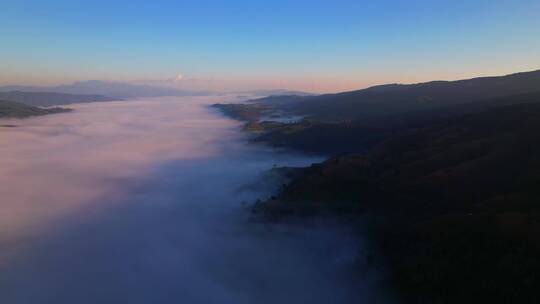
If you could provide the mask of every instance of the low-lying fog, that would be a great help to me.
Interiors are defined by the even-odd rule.
[[[349,230],[331,224],[274,225],[248,222],[249,214],[241,205],[267,195],[277,187],[264,174],[275,165],[301,166],[320,160],[248,144],[237,123],[222,116],[207,105],[228,97],[185,98],[185,97],[73,105],[74,112],[20,120],[0,121],[0,125],[15,124],[16,128],[0,128],[0,303],[235,303],[338,303],[383,301],[377,293],[378,275],[367,268],[363,271],[352,267],[362,243]]]

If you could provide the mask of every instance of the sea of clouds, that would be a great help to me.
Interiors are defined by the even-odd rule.
[[[364,245],[352,231],[339,225],[317,221],[289,224],[252,223],[242,204],[270,195],[277,187],[275,181],[267,178],[267,171],[274,166],[304,166],[322,159],[249,144],[238,123],[224,117],[207,106],[211,103],[230,100],[230,96],[210,97],[174,97],[72,105],[73,112],[19,120],[2,120],[0,124],[15,124],[14,128],[0,128],[0,303],[235,303],[330,303],[387,302],[388,298],[381,295],[379,273],[370,269],[358,270],[357,258]]]

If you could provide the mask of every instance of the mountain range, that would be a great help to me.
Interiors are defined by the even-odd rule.
[[[264,98],[241,104],[217,105],[226,114],[246,122],[246,130],[253,131],[252,140],[279,147],[328,156],[326,161],[302,168],[275,168],[275,172],[284,176],[288,182],[270,199],[253,203],[253,216],[272,221],[283,221],[299,217],[329,217],[348,223],[359,223],[361,231],[370,231],[368,239],[374,252],[358,252],[357,259],[386,266],[388,284],[393,286],[404,303],[539,303],[538,288],[540,284],[540,190],[540,70],[497,77],[487,77],[448,82],[439,81],[409,85],[390,84],[357,91],[308,97],[285,96]],[[289,115],[301,115],[305,119],[289,123],[263,119]]]
[[[293,114],[302,115],[316,119],[329,121],[361,119],[407,113],[425,110],[432,110],[460,104],[464,104],[479,100],[540,91],[540,70],[520,73],[503,76],[485,77],[454,81],[436,81],[414,84],[393,84],[377,86],[355,91],[314,96],[273,96],[251,101],[255,103],[264,103],[270,107]]]
[[[116,98],[100,95],[89,95],[73,94],[50,92],[33,92],[11,91],[6,92],[0,92],[0,99],[12,101],[34,106],[41,106],[62,105],[76,103],[107,101],[118,100],[118,98]]]
[[[6,86],[0,87],[0,92],[18,91],[23,92],[49,92],[71,94],[97,95],[107,96],[109,98],[121,99],[125,98],[140,97],[176,96],[194,96],[209,95],[213,92],[203,91],[188,91],[170,87],[150,85],[96,80],[75,82],[71,84],[54,86]]]

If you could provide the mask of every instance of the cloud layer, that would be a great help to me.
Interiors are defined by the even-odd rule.
[[[378,276],[367,267],[360,281],[352,280],[351,268],[363,244],[349,231],[331,223],[299,223],[295,225],[269,225],[248,223],[241,204],[269,194],[276,186],[272,179],[265,178],[267,170],[274,165],[305,165],[317,159],[247,145],[237,123],[224,118],[205,105],[227,97],[169,98],[77,105],[74,112],[10,122],[19,127],[0,129],[0,224],[0,303],[324,303],[348,303],[363,299],[372,302],[377,299]]]

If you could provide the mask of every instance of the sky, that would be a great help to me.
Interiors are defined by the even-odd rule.
[[[457,0],[453,1],[425,0],[288,1],[283,0],[265,1],[179,1],[159,0],[149,1],[1,0],[0,8],[0,85],[26,84],[31,85],[50,85],[90,79],[156,83],[171,83],[188,88],[225,90],[240,89],[292,89],[319,92],[333,92],[356,89],[383,83],[409,83],[440,79],[448,80],[540,69],[540,0]]]

